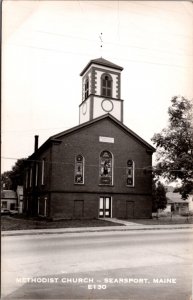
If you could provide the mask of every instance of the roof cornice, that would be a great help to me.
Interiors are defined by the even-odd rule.
[[[61,136],[69,134],[75,131],[91,125],[104,119],[108,118],[118,125],[128,133],[130,134],[147,147],[150,151],[151,152],[155,152],[156,149],[151,145],[144,140],[138,135],[130,129],[117,119],[110,114],[108,113],[99,117],[86,122],[62,132],[51,137],[50,139],[54,140],[60,138]]]
[[[117,119],[110,114],[106,114],[99,117],[86,122],[76,126],[52,136],[47,140],[46,140],[44,144],[43,144],[38,148],[36,152],[35,152],[30,156],[29,156],[27,160],[28,160],[34,157],[39,154],[46,149],[49,145],[54,144],[58,144],[62,142],[62,140],[60,140],[60,138],[66,135],[70,134],[74,132],[90,126],[93,124],[105,119],[109,119],[113,121],[116,125],[120,126],[126,133],[131,135],[138,141],[146,147],[148,148],[148,152],[151,153],[155,152],[156,150],[155,148],[144,140],[138,135],[130,129]]]
[[[122,71],[123,69],[124,68],[111,62],[101,57],[101,58],[90,60],[88,64],[85,67],[80,74],[80,76],[82,76],[92,64],[98,65],[114,69],[120,70]]]

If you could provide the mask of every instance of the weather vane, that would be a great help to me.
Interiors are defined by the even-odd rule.
[[[100,33],[99,37],[100,41],[101,55],[102,58],[102,52],[103,44],[102,33]]]

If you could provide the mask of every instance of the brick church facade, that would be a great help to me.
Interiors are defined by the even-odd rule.
[[[50,137],[39,149],[36,141],[35,151],[28,159],[26,165],[26,175],[24,187],[24,210],[27,214],[37,216],[37,215],[52,219],[110,218],[150,218],[152,210],[152,173],[147,171],[152,165],[152,155],[155,149],[123,124],[123,101],[121,97],[121,72],[123,68],[104,59],[100,58],[90,61],[81,73],[82,79],[82,101],[79,107],[79,125],[73,128]]]

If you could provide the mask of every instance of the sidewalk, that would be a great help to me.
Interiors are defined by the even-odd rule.
[[[110,220],[115,223],[122,224],[122,226],[114,226],[96,227],[92,227],[70,228],[66,228],[46,229],[18,230],[2,231],[1,234],[2,237],[7,236],[12,236],[31,235],[55,234],[75,233],[94,232],[105,232],[120,231],[153,230],[160,230],[181,229],[193,229],[193,224],[182,224],[160,225],[147,225],[137,224],[135,223],[122,220],[113,219]]]

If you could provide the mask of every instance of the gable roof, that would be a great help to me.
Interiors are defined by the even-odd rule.
[[[17,196],[15,191],[11,190],[2,190],[1,193],[1,198],[4,199],[17,199]]]
[[[96,64],[101,65],[106,67],[110,67],[114,69],[117,69],[122,71],[123,69],[124,68],[111,62],[101,57],[101,58],[94,59],[89,61],[89,62],[86,66],[82,71],[80,74],[81,77],[90,66],[92,64]]]
[[[52,136],[33,153],[28,159],[33,157],[34,155],[39,153],[49,146],[51,142],[52,143],[59,143],[61,142],[60,138],[66,135],[70,134],[79,130],[87,127],[91,125],[101,121],[101,120],[108,119],[110,120],[117,125],[128,134],[134,137],[135,139],[146,147],[147,147],[150,152],[155,152],[155,148],[148,143],[139,136],[137,134],[127,127],[125,125],[110,114],[106,114],[104,115],[99,117],[71,128],[62,132]]]
[[[188,199],[184,200],[179,192],[170,192],[170,191],[166,193],[166,198],[167,196],[168,200],[167,202],[170,204],[175,203],[187,203],[188,201]]]

